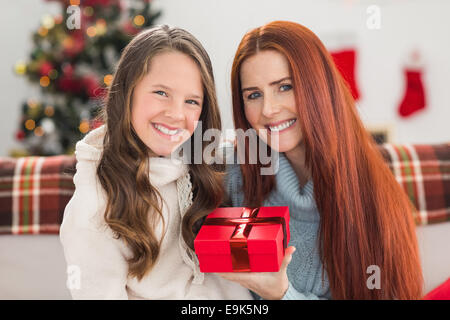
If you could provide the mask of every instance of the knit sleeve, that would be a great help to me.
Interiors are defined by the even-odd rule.
[[[77,165],[77,173],[74,178],[76,188],[73,196],[65,208],[64,217],[60,231],[60,240],[62,244],[67,265],[67,280],[66,284],[71,294],[74,299],[128,299],[126,288],[128,269],[126,258],[126,248],[123,241],[114,238],[112,230],[104,222],[103,216],[104,204],[93,177],[83,176],[87,174],[85,164]]]
[[[289,282],[289,285],[287,290],[285,294],[282,298],[282,300],[326,300],[329,298],[325,297],[320,297],[310,292],[301,292],[296,290],[293,285]]]

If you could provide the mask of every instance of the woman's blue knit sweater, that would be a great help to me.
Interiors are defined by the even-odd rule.
[[[289,206],[290,218],[289,226],[291,238],[288,246],[294,246],[296,250],[287,269],[287,274],[289,281],[289,287],[283,299],[309,300],[314,299],[332,299],[327,276],[324,272],[324,279],[322,283],[322,273],[323,267],[319,257],[318,232],[320,217],[314,198],[313,181],[309,180],[305,186],[301,187],[295,173],[284,153],[279,153],[279,167],[276,176],[276,186],[267,199],[263,202],[263,206]],[[244,196],[242,189],[242,177],[239,164],[228,164],[227,169],[227,175],[225,181],[226,190],[233,207],[243,206]]]

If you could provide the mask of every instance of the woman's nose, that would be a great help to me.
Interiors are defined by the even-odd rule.
[[[265,95],[264,98],[264,103],[262,111],[262,114],[267,118],[271,118],[279,112],[280,108],[277,102],[269,95]]]

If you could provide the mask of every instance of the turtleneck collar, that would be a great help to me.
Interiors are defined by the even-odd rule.
[[[178,159],[172,159],[168,157],[149,157],[149,169],[150,181],[152,185],[160,187],[168,184],[180,178],[185,175],[188,171],[188,166]]]
[[[290,215],[293,219],[312,221],[316,221],[320,218],[317,214],[317,209],[314,196],[313,182],[311,178],[303,187],[301,187],[297,176],[289,161],[284,153],[279,153],[279,167],[276,176],[276,192],[272,192],[272,194],[275,198],[276,203],[286,203],[290,208]]]

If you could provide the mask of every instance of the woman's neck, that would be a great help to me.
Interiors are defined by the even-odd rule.
[[[292,167],[298,178],[299,182],[302,188],[306,184],[311,177],[311,173],[309,169],[305,166],[305,147],[303,141],[295,148],[289,151],[285,152],[286,157],[289,161]]]

